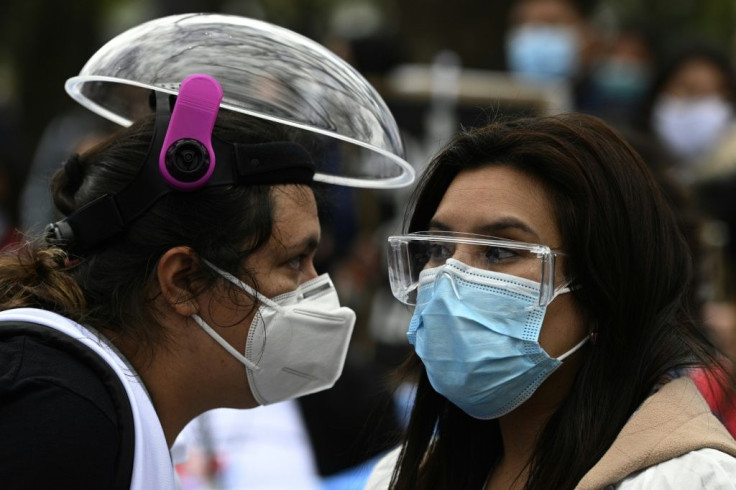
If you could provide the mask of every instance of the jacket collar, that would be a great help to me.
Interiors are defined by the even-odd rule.
[[[599,489],[617,483],[636,472],[695,450],[705,448],[713,448],[736,457],[736,442],[712,412],[689,377],[681,377],[666,384],[646,400],[627,422],[612,445],[599,461],[583,478],[576,487],[579,490]]]

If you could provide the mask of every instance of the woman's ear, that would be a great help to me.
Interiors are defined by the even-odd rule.
[[[199,308],[192,287],[200,268],[198,256],[190,247],[180,246],[167,250],[158,261],[157,270],[157,276],[160,290],[164,299],[173,310],[180,315],[188,317],[199,312]]]

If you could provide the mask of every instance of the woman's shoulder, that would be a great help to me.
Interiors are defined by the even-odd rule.
[[[0,342],[0,400],[0,418],[4,423],[0,425],[0,473],[7,488],[110,488],[112,476],[115,472],[120,438],[114,404],[98,375],[79,359],[68,352],[35,336],[19,334],[11,336],[4,336]],[[80,463],[85,469],[80,472]],[[44,471],[36,471],[43,466]]]
[[[705,448],[689,452],[683,455],[650,467],[628,477],[614,487],[618,490],[639,490],[655,488],[660,489],[709,489],[716,488],[725,490],[730,489],[736,489],[736,458],[718,450],[709,448]]]
[[[374,468],[363,490],[381,490],[388,489],[392,474],[396,465],[401,448],[401,446],[397,446],[383,457],[379,461]]]
[[[33,309],[4,310],[0,315],[0,364],[2,368],[0,375],[0,391],[6,401],[4,408],[11,403],[21,406],[29,405],[20,412],[40,415],[45,411],[48,416],[57,416],[62,412],[90,413],[109,421],[111,426],[115,426],[117,418],[115,405],[98,363],[91,363],[89,349],[78,342],[78,338],[49,327],[51,325],[75,325],[71,320],[48,311]]]
[[[68,395],[78,399],[85,405],[114,421],[116,418],[114,404],[103,381],[95,370],[78,356],[42,337],[17,332],[13,335],[3,336],[0,342],[0,364],[4,367],[0,379],[0,391],[5,393],[4,399],[18,401],[31,398],[43,392],[48,396],[53,393]],[[53,407],[48,404],[42,404],[38,409],[58,410],[59,406]]]

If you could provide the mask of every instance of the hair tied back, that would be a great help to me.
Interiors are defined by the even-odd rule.
[[[81,167],[80,157],[79,153],[74,153],[68,157],[63,164],[63,168],[66,176],[67,177],[68,187],[76,190],[81,186],[84,176]]]

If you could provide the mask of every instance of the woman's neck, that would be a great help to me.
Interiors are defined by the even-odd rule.
[[[214,342],[199,329],[182,323],[178,328],[189,335],[180,336],[187,339],[156,348],[152,356],[134,347],[136,342],[118,338],[113,342],[129,360],[138,374],[149,395],[162,427],[167,443],[171,447],[180,432],[192,419],[208,410],[219,407],[250,408],[257,405],[248,390],[244,367],[220,346]]]
[[[543,430],[552,412],[545,413],[527,405],[522,405],[513,412],[499,419],[499,424],[503,448],[503,456],[494,468],[486,486],[486,490],[502,489],[507,490],[524,488],[528,478],[529,463],[536,447],[539,435]]]
[[[514,410],[499,419],[499,425],[503,447],[503,457],[495,466],[486,486],[486,490],[505,489],[520,489],[525,487],[528,479],[531,459],[537,447],[538,441],[548,422],[567,396],[572,386],[579,362],[578,356],[572,356],[542,384],[528,400]]]

